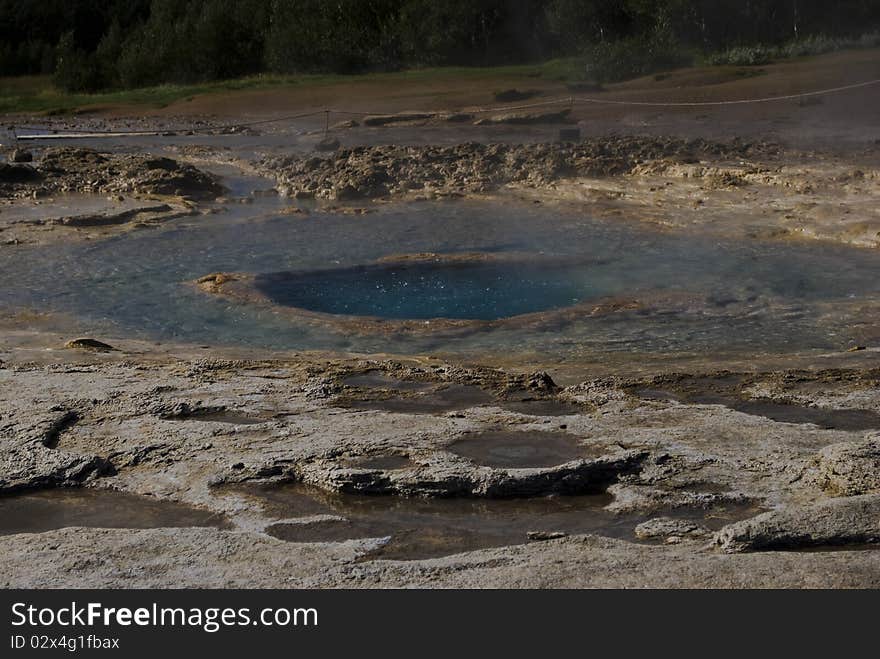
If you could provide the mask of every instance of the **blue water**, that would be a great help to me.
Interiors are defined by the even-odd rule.
[[[393,319],[425,319],[440,318],[490,320],[569,306],[602,294],[581,282],[576,274],[584,267],[562,266],[549,262],[496,262],[468,263],[433,262],[398,265],[360,266],[303,273],[286,273],[258,277],[256,287],[277,304],[339,315],[374,316]]]
[[[231,207],[229,213],[181,220],[107,240],[42,248],[23,246],[0,250],[0,309],[35,308],[74,316],[81,330],[109,336],[288,349],[335,349],[374,352],[518,353],[528,351],[571,356],[617,352],[641,353],[742,351],[783,352],[845,348],[873,323],[863,309],[880,297],[880,259],[874,252],[818,243],[727,241],[709,236],[657,232],[626,221],[604,222],[583,215],[538,207],[469,202],[441,202],[388,206],[366,217],[315,213],[307,217],[272,215],[283,201],[259,200],[252,205]],[[496,328],[469,335],[354,335],[299,321],[268,308],[241,304],[203,294],[185,283],[216,270],[259,273],[310,272],[296,287],[279,277],[269,292],[279,301],[328,312],[413,318],[445,317],[489,319],[617,296],[630,296],[647,302],[638,309],[582,318],[533,329]],[[516,252],[549,264],[564,259],[575,264],[545,267],[514,260],[510,265],[414,266],[404,269],[361,267],[393,254],[460,252]]]

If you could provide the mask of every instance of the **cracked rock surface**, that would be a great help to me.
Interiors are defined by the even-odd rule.
[[[880,542],[880,495],[861,495],[818,502],[812,505],[798,506],[763,514],[751,519],[729,525],[716,534],[715,542],[724,551],[733,552],[857,545],[868,545]]]
[[[0,563],[7,585],[193,586],[559,586],[876,586],[880,554],[870,548],[880,535],[878,494],[847,494],[873,490],[874,431],[826,429],[807,423],[785,423],[725,406],[640,397],[643,380],[601,379],[560,388],[545,374],[522,374],[446,364],[311,358],[256,360],[154,358],[129,362],[126,342],[114,340],[114,352],[63,352],[48,364],[13,360],[0,364],[0,484],[6,493],[54,487],[91,487],[178,502],[224,516],[229,528],[165,529],[67,529],[0,537]],[[541,531],[530,544],[484,549],[438,558],[389,562],[372,555],[387,537],[287,542],[268,536],[269,527],[294,524],[323,530],[347,522],[343,516],[307,510],[293,519],[237,491],[238,484],[292,482],[355,496],[522,497],[607,491],[609,514],[642,514],[647,520],[617,539]],[[483,467],[448,450],[461,437],[501,428],[530,433],[566,433],[591,455],[549,468]],[[738,396],[776,396],[839,408],[880,409],[875,372],[842,371],[748,374]],[[385,411],[388,396],[420,396],[421,387],[440,384],[478,387],[485,397],[437,412]],[[547,399],[579,403],[565,415],[544,416],[504,409],[506,391],[525,390]],[[377,409],[351,407],[352,402],[376,399]],[[705,523],[719,529],[711,546]]]
[[[342,149],[328,158],[288,156],[266,158],[258,164],[262,170],[275,176],[283,192],[293,197],[344,200],[371,198],[405,194],[414,191],[427,191],[441,196],[490,191],[504,184],[516,182],[544,185],[561,178],[618,175],[626,173],[645,160],[668,158],[689,162],[701,154],[719,158],[740,158],[752,155],[775,155],[779,150],[778,146],[760,142],[744,142],[737,140],[729,143],[659,138],[621,137],[587,140],[579,144],[521,145],[469,143],[451,146],[421,146],[415,147],[377,146]]]
[[[97,574],[101,576],[90,587],[132,588],[136,587],[269,588],[398,588],[402,587],[483,588],[489,585],[501,588],[675,588],[683,586],[721,588],[779,588],[880,587],[880,552],[785,553],[732,554],[697,552],[687,546],[647,546],[593,536],[579,536],[420,561],[359,561],[376,543],[368,540],[327,544],[293,544],[249,533],[194,529],[123,531],[75,528],[35,535],[0,538],[3,569],[0,585],[7,587],[86,587]]]

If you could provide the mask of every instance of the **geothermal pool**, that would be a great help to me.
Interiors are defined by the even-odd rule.
[[[578,277],[581,266],[526,260],[514,260],[505,262],[431,262],[370,265],[299,273],[282,273],[258,276],[256,288],[276,304],[336,315],[376,316],[389,319],[432,319],[436,318],[490,320],[566,307],[602,295]]]
[[[316,211],[306,216],[280,214],[284,200],[257,198],[250,204],[234,204],[214,215],[172,221],[159,227],[86,243],[5,250],[0,261],[0,310],[31,309],[56,312],[74,318],[79,332],[154,340],[301,350],[318,349],[469,356],[529,353],[568,357],[609,353],[781,353],[840,350],[862,341],[875,325],[871,315],[880,297],[880,259],[871,251],[822,243],[728,240],[698,233],[666,233],[626,220],[603,221],[578,213],[537,205],[458,201],[382,205],[369,215]],[[265,300],[259,305],[206,294],[189,282],[216,271],[250,273]],[[332,318],[371,317],[423,321],[426,331],[361,332],[332,322]],[[480,321],[469,331],[448,332],[429,326],[434,317]],[[331,318],[319,324],[283,311],[299,307]],[[394,265],[396,257],[429,253],[442,258]],[[506,323],[505,319],[526,317],[529,323]],[[479,262],[458,257],[479,253]]]

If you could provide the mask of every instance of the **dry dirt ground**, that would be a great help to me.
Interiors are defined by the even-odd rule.
[[[52,528],[0,536],[0,586],[18,587],[878,587],[880,579],[880,394],[876,336],[867,328],[859,351],[801,359],[788,355],[716,362],[709,358],[621,368],[586,361],[573,373],[511,357],[464,365],[424,356],[275,353],[253,349],[145,343],[117,335],[66,345],[65,319],[21,308],[0,318],[0,489],[13,514],[18,495],[43,495],[58,488],[133,495],[208,514],[203,524],[178,528]],[[585,138],[577,144],[547,146],[561,125],[451,121],[446,114],[334,129],[339,150],[312,151],[324,136],[319,122],[267,124],[230,147],[219,138],[185,146],[173,137],[141,143],[110,142],[103,152],[35,145],[33,163],[4,164],[0,174],[0,250],[113,237],[183,216],[210,221],[221,181],[199,169],[217,161],[271,178],[297,215],[301,199],[358,210],[412,198],[487,197],[583,208],[610,220],[631,217],[665,231],[703,230],[743,240],[829,241],[875,250],[880,239],[879,85],[805,101],[694,108],[577,105],[564,120]],[[601,515],[633,522],[627,533],[606,535],[540,528],[522,541],[400,561],[390,536],[362,529],[339,497],[459,501],[575,495],[603,496]],[[333,105],[389,114],[418,110],[462,110],[493,102],[487,89],[524,84],[521,79],[386,87],[385,83],[250,92],[193,99],[147,115],[119,107],[77,118],[30,118],[59,127],[180,126],[179,122],[260,119]],[[774,96],[880,78],[880,55],[868,50],[744,69],[682,71],[614,86],[595,96],[612,100],[699,101]],[[486,432],[557,434],[575,445],[577,454],[550,466],[485,464],[456,452],[456,443]],[[310,488],[316,509],[294,517],[252,487],[268,483]],[[90,207],[70,209],[53,199],[61,191],[89,194]],[[550,97],[564,92],[556,82],[533,79],[527,85]],[[202,283],[208,295],[222,295],[229,280],[216,275]]]

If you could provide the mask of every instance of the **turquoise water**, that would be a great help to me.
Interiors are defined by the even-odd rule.
[[[33,308],[73,315],[83,331],[148,339],[273,348],[480,354],[495,352],[537,351],[553,355],[728,350],[783,352],[845,348],[864,328],[863,305],[880,297],[880,260],[873,252],[825,244],[728,241],[708,236],[660,233],[626,221],[607,222],[545,208],[460,201],[389,205],[368,216],[316,213],[306,217],[276,215],[282,200],[258,200],[217,215],[185,219],[111,239],[75,245],[6,248],[0,252],[0,309]],[[535,328],[498,328],[467,335],[354,335],[300,322],[269,308],[239,304],[199,292],[184,283],[216,270],[263,274],[258,280],[277,301],[329,312],[413,318],[443,317],[488,319],[622,296],[643,302],[638,308],[605,315],[588,316]],[[473,251],[525,254],[536,261],[450,267],[363,268],[383,256],[427,252],[450,253]],[[270,273],[305,272],[295,287],[290,280]]]

